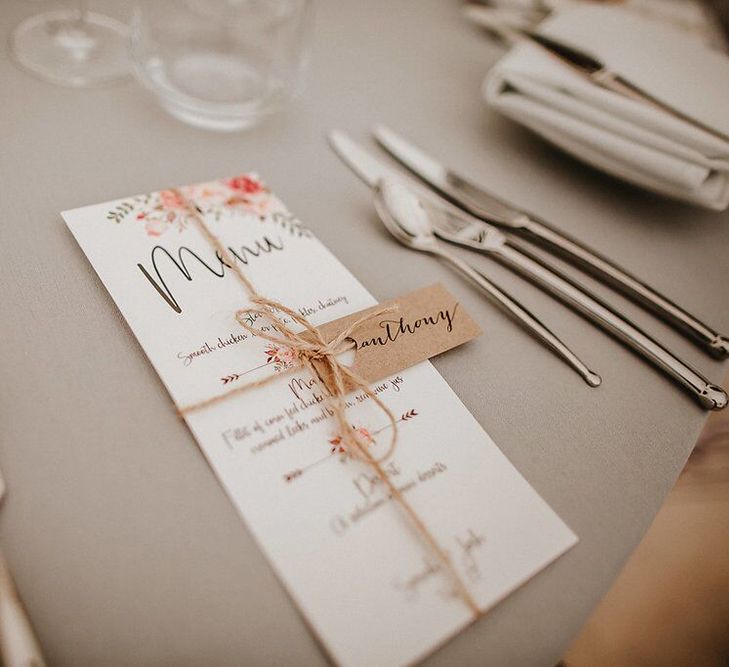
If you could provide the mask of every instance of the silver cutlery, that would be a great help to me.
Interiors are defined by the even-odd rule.
[[[424,211],[410,189],[402,187],[399,200],[392,195],[386,201],[384,193],[377,187],[379,182],[396,183],[399,176],[376,160],[341,133],[334,131],[329,136],[331,144],[337,154],[361,179],[375,191],[375,205],[384,225],[397,240],[407,247],[437,256],[444,260],[491,298],[493,302],[569,365],[593,388],[601,384],[601,377],[585,365],[557,336],[526,308],[511,297],[482,273],[454,255],[445,251],[434,235],[427,221],[423,219]],[[410,206],[410,210],[395,216],[389,211],[395,201],[403,208]],[[391,185],[387,192],[391,191],[395,186]]]
[[[27,615],[21,601],[4,557],[0,551],[0,654],[2,658],[2,664],[6,667],[44,667],[45,663],[38,643]],[[0,503],[5,495],[5,483],[0,473]]]
[[[624,343],[678,382],[685,388],[707,409],[721,409],[727,405],[727,394],[723,389],[711,383],[697,371],[677,357],[626,317],[620,314],[598,297],[575,281],[559,274],[553,266],[531,253],[526,244],[517,240],[511,240],[498,229],[468,215],[455,207],[442,206],[420,198],[419,203],[433,232],[441,239],[488,255],[522,275],[572,308]]]
[[[721,388],[711,383],[696,370],[684,362],[633,323],[576,282],[559,274],[550,264],[532,254],[527,245],[444,200],[437,194],[422,187],[409,188],[397,172],[385,166],[341,133],[335,132],[330,135],[332,146],[349,167],[372,188],[382,181],[388,181],[388,187],[377,188],[376,206],[385,225],[398,240],[409,247],[443,257],[467,277],[478,284],[479,271],[443,250],[432,236],[490,255],[559,299],[621,341],[680,384],[706,409],[721,409],[727,405],[727,393]],[[575,368],[574,361],[559,348],[557,352]],[[584,363],[580,374],[590,383],[584,373]]]
[[[576,370],[591,387],[598,387],[601,383],[601,377],[592,371],[558,338],[532,314],[501,290],[482,273],[458,257],[446,251],[435,237],[427,219],[427,213],[412,190],[392,179],[387,179],[376,182],[374,189],[374,201],[375,207],[384,225],[396,239],[409,248],[431,254],[444,260],[455,268],[458,272],[477,286],[505,311],[513,316],[534,335]]]
[[[671,326],[691,339],[700,347],[715,357],[723,358],[729,355],[729,338],[721,334],[613,262],[581,242],[561,232],[536,216],[507,203],[449,169],[386,127],[379,126],[374,129],[375,138],[385,150],[429,186],[450,202],[479,219],[500,228],[508,235],[518,235],[557,254],[616,289],[663,319]]]

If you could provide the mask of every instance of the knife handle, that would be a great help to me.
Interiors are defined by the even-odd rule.
[[[640,280],[595,251],[555,229],[543,221],[531,215],[525,215],[519,224],[511,228],[512,231],[521,233],[530,240],[555,252],[594,276],[609,284],[629,298],[643,306],[675,328],[692,339],[703,349],[716,358],[724,358],[729,356],[729,338],[717,332],[694,316]]]
[[[729,398],[722,388],[712,384],[697,371],[681,360],[629,320],[577,283],[556,273],[546,262],[528,253],[503,244],[492,253],[505,264],[555,296],[631,348],[679,383],[706,409],[717,410],[725,407]]]
[[[0,551],[0,654],[2,658],[2,664],[6,667],[45,667],[45,661],[29,620],[18,594],[13,580],[2,553]]]

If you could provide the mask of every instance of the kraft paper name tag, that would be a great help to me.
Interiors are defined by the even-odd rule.
[[[368,320],[354,330],[350,337],[356,345],[354,361],[350,366],[354,372],[369,382],[375,382],[471,340],[483,332],[461,304],[445,287],[438,283],[318,326],[325,340],[331,340],[365,315],[391,306],[397,309]]]

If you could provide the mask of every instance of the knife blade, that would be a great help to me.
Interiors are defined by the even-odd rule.
[[[372,130],[377,142],[393,157],[447,200],[476,217],[502,228],[557,254],[621,292],[668,323],[714,357],[723,358],[729,356],[729,337],[721,334],[607,258],[580,241],[569,236],[532,214],[508,203],[457,174],[385,126],[379,125]]]
[[[446,167],[417,147],[383,125],[377,125],[373,130],[374,138],[390,155],[443,196],[478,217],[510,227],[518,228],[526,223],[525,212],[499,198],[492,193],[488,192]]]
[[[379,181],[393,179],[406,182],[408,186],[416,192],[425,200],[437,203],[443,207],[462,214],[463,209],[450,201],[438,192],[422,182],[413,178],[408,174],[387,164],[374,156],[342,132],[338,130],[333,130],[328,133],[329,144],[336,154],[350,169],[354,174],[370,187],[374,189]],[[481,220],[474,219],[475,224],[481,225]]]
[[[380,179],[402,177],[401,174],[374,157],[368,152],[362,148],[341,131],[333,130],[328,133],[328,139],[331,147],[344,163],[363,181],[373,189]]]

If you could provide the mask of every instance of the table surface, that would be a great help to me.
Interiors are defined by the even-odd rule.
[[[729,330],[727,301],[729,216],[700,211],[638,191],[585,167],[483,107],[478,87],[500,50],[462,20],[455,0],[329,2],[317,3],[311,73],[306,94],[285,112],[249,133],[214,135],[171,120],[134,82],[95,91],[66,90],[43,83],[15,69],[5,53],[0,60],[3,97],[0,107],[0,307],[0,463],[10,488],[0,522],[3,547],[51,665],[324,665],[325,657],[203,459],[144,354],[58,214],[64,209],[255,169],[378,298],[385,299],[439,279],[457,294],[486,332],[478,341],[435,360],[435,365],[521,473],[580,536],[580,544],[429,659],[427,665],[554,665],[642,536],[684,464],[706,416],[687,395],[624,348],[517,277],[483,258],[487,272],[559,332],[605,379],[595,391],[442,265],[398,247],[378,226],[367,191],[327,148],[325,132],[336,126],[367,142],[370,125],[384,121],[486,185],[601,249],[719,329]],[[727,369],[630,303],[596,285],[600,292],[717,382]],[[45,6],[17,0],[0,12],[0,40],[23,17]],[[105,7],[125,19],[122,3]]]

